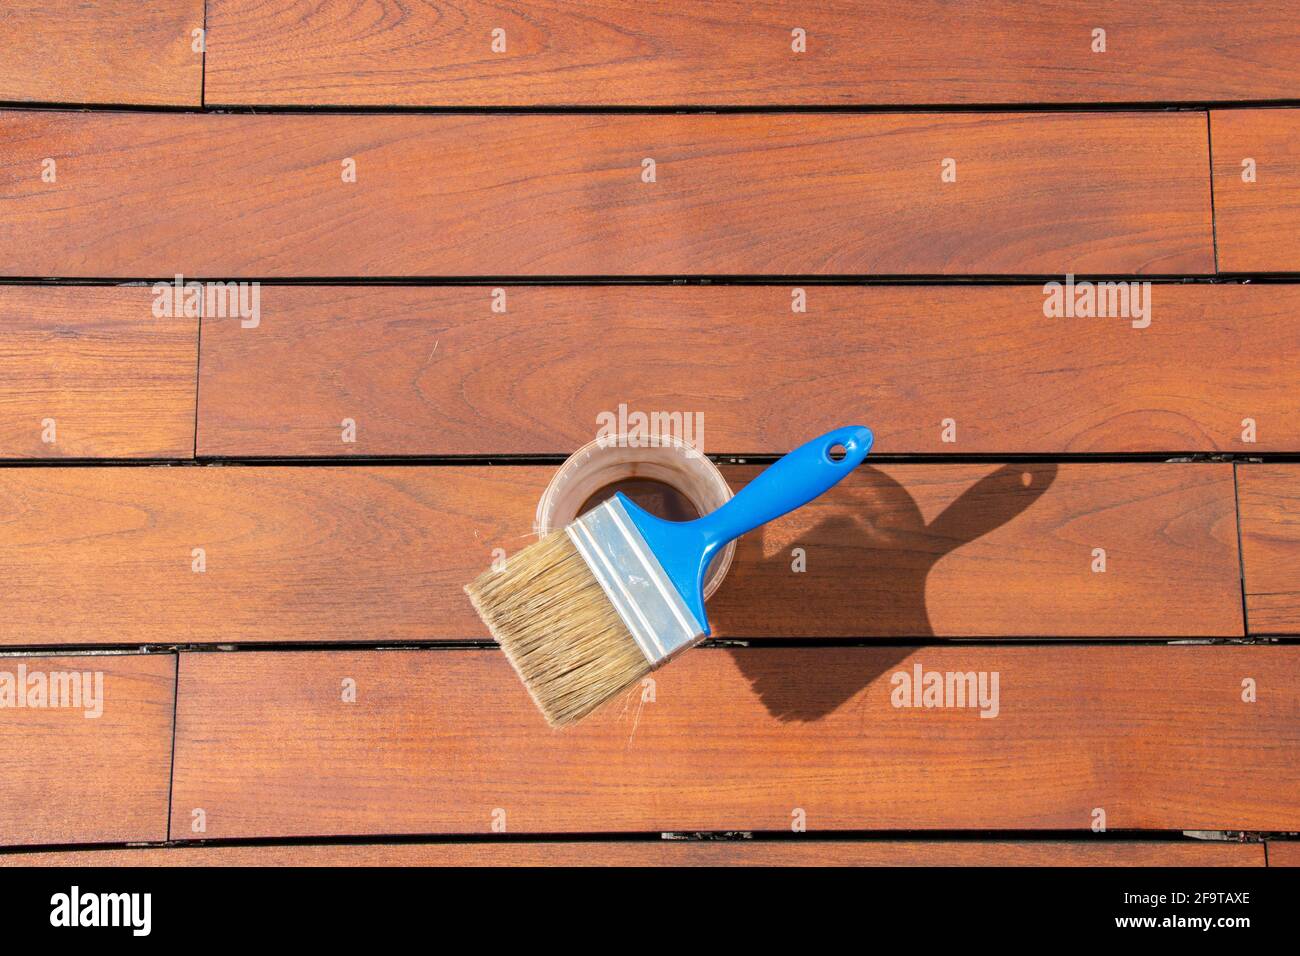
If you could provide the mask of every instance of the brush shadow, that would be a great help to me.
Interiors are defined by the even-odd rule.
[[[853,555],[836,565],[865,568],[864,575],[843,580],[843,587],[857,589],[852,606],[867,620],[855,619],[851,625],[860,632],[869,631],[871,619],[886,622],[879,632],[906,639],[922,639],[935,636],[926,605],[926,579],[937,562],[952,551],[992,531],[1026,511],[1056,479],[1056,464],[1003,465],[964,491],[933,520],[927,524],[918,505],[902,485],[876,468],[862,466],[853,487],[853,501],[861,506],[837,512],[800,537],[810,554],[849,549]],[[833,667],[815,671],[790,669],[788,656],[752,648],[731,651],[736,663],[771,714],[783,721],[814,721],[826,716],[913,653],[912,647],[880,646],[869,653],[841,652],[860,660],[865,656],[867,667]],[[736,556],[736,567],[755,567],[748,562],[789,562],[784,552],[765,559],[762,529],[744,538]],[[779,577],[766,574],[765,587]],[[801,598],[791,593],[788,600],[796,602]]]

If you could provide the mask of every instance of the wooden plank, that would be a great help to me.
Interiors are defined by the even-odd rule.
[[[279,866],[808,866],[1264,866],[1264,847],[1261,843],[1120,841],[1006,841],[808,840],[679,840],[550,842],[242,845],[12,853],[0,855],[0,867],[37,866],[91,867],[100,866]]]
[[[1270,840],[1267,844],[1267,865],[1271,867],[1300,867],[1300,841]]]
[[[706,452],[725,454],[784,453],[812,435],[853,419],[873,425],[877,451],[891,453],[1078,453],[1300,450],[1300,324],[1300,286],[1158,284],[1128,292],[1127,317],[1045,318],[1053,293],[1035,286],[803,286],[805,313],[792,313],[796,294],[791,286],[500,286],[506,313],[493,312],[494,287],[263,287],[258,327],[231,318],[203,321],[199,454],[225,456],[468,455],[568,453],[596,436],[600,416],[620,408],[702,414]],[[341,443],[340,421],[356,421],[355,442]],[[1245,417],[1257,421],[1257,443],[1242,442]],[[942,441],[943,421],[957,421],[956,443]]]
[[[6,643],[147,642],[376,641],[487,638],[461,587],[490,563],[497,548],[513,553],[530,541],[536,503],[553,470],[543,466],[244,467],[13,469],[0,471],[0,513],[9,517],[0,545],[0,578],[10,585],[0,637]],[[863,468],[817,502],[741,540],[729,579],[709,604],[717,636],[1241,636],[1243,630],[1231,464],[906,465]],[[746,466],[726,471],[734,488],[758,472]],[[791,573],[793,547],[805,548],[807,572]],[[1106,573],[1093,573],[1095,548],[1106,549]]]
[[[1219,269],[1230,272],[1300,271],[1300,109],[1259,109],[1255,110],[1215,110],[1211,112],[1215,220]]]
[[[1288,464],[1269,465],[1243,464],[1237,470],[1246,611],[1250,632],[1258,635],[1300,634],[1300,465]]]
[[[170,0],[142,3],[137,0],[5,0],[0,26],[0,101],[25,102],[194,106],[200,105],[203,67],[203,52],[194,50],[193,31],[204,26],[204,0]]]
[[[398,833],[488,833],[495,819],[513,833],[729,830],[788,831],[801,818],[810,832],[840,829],[1068,829],[1088,832],[1100,808],[1109,829],[1296,829],[1300,823],[1300,648],[1281,646],[1072,646],[1051,647],[797,648],[694,649],[658,673],[651,703],[637,690],[569,732],[550,731],[501,653],[491,650],[192,653],[181,656],[172,838],[187,838],[201,808],[208,838]],[[896,708],[899,675],[919,666],[930,672],[998,672],[997,717],[983,719],[993,708]],[[1249,675],[1269,692],[1243,703],[1242,680]],[[343,702],[342,686],[355,680],[356,702]]]
[[[357,29],[347,3],[304,4],[283,0],[209,0],[208,102],[234,104],[444,105],[453,106],[896,104],[1185,101],[1284,98],[1295,96],[1300,39],[1295,20],[1274,3],[1221,4],[1204,0],[1134,4],[1118,0],[1054,3],[1049,12],[1026,0],[1008,0],[971,7],[930,0],[911,3],[789,0],[637,3],[633,0],[606,0],[598,5],[542,0],[520,11],[484,0],[383,4],[364,29]],[[1106,52],[1093,52],[1094,28],[1106,29]],[[794,28],[806,31],[805,52],[794,53]],[[493,29],[505,30],[505,50],[493,51]]]
[[[944,637],[1059,636],[1240,636],[1243,632],[1231,475],[1226,467],[1170,464],[1035,464],[1027,465],[887,466],[862,469],[832,494],[740,540],[728,579],[709,604],[719,635]],[[792,574],[794,548],[803,548],[807,571]],[[1093,572],[1095,548],[1105,550],[1105,572]],[[729,474],[734,489],[758,469]]]
[[[153,841],[166,839],[176,667],[175,655],[167,654],[56,657],[0,656],[0,846],[108,842]]]
[[[204,278],[725,274],[1209,273],[1214,270],[1205,117],[1195,113],[600,115],[266,115],[54,113],[19,112],[0,115],[0,197],[9,213],[0,223],[0,267],[5,275]],[[42,156],[61,156],[58,186],[45,189],[36,177]],[[943,158],[957,160],[957,182],[941,183]],[[655,160],[655,182],[643,182],[646,158]],[[356,182],[344,182],[347,158],[356,163]]]
[[[197,372],[198,319],[154,317],[149,287],[0,286],[0,458],[110,457],[114,458],[191,457],[194,449],[195,395]]]

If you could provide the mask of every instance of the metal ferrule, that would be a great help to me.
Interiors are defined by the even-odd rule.
[[[703,637],[705,629],[688,607],[619,501],[611,498],[570,525],[566,530],[639,647],[652,667],[659,666]]]

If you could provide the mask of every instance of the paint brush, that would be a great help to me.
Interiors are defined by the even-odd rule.
[[[868,428],[850,425],[827,433],[781,458],[716,511],[691,521],[671,522],[646,512],[620,492],[566,527],[508,558],[504,569],[487,571],[464,589],[552,727],[579,721],[611,697],[711,633],[704,608],[703,581],[711,559],[728,542],[815,499],[845,477],[866,457],[874,438]]]

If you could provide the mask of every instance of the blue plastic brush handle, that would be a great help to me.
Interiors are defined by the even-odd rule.
[[[834,486],[863,461],[873,444],[872,432],[864,426],[850,426],[833,430],[797,448],[764,471],[717,511],[688,522],[669,522],[641,509],[621,492],[615,494],[680,595],[707,635],[709,628],[704,608],[703,579],[714,553],[730,541],[813,500]],[[838,461],[831,458],[830,451],[842,445],[845,455]]]
[[[823,494],[844,478],[865,459],[873,443],[873,433],[864,426],[847,426],[829,432],[797,448],[769,467],[720,508],[694,522],[712,551],[756,528],[804,505]],[[838,462],[830,457],[830,450],[841,445],[845,453]]]

